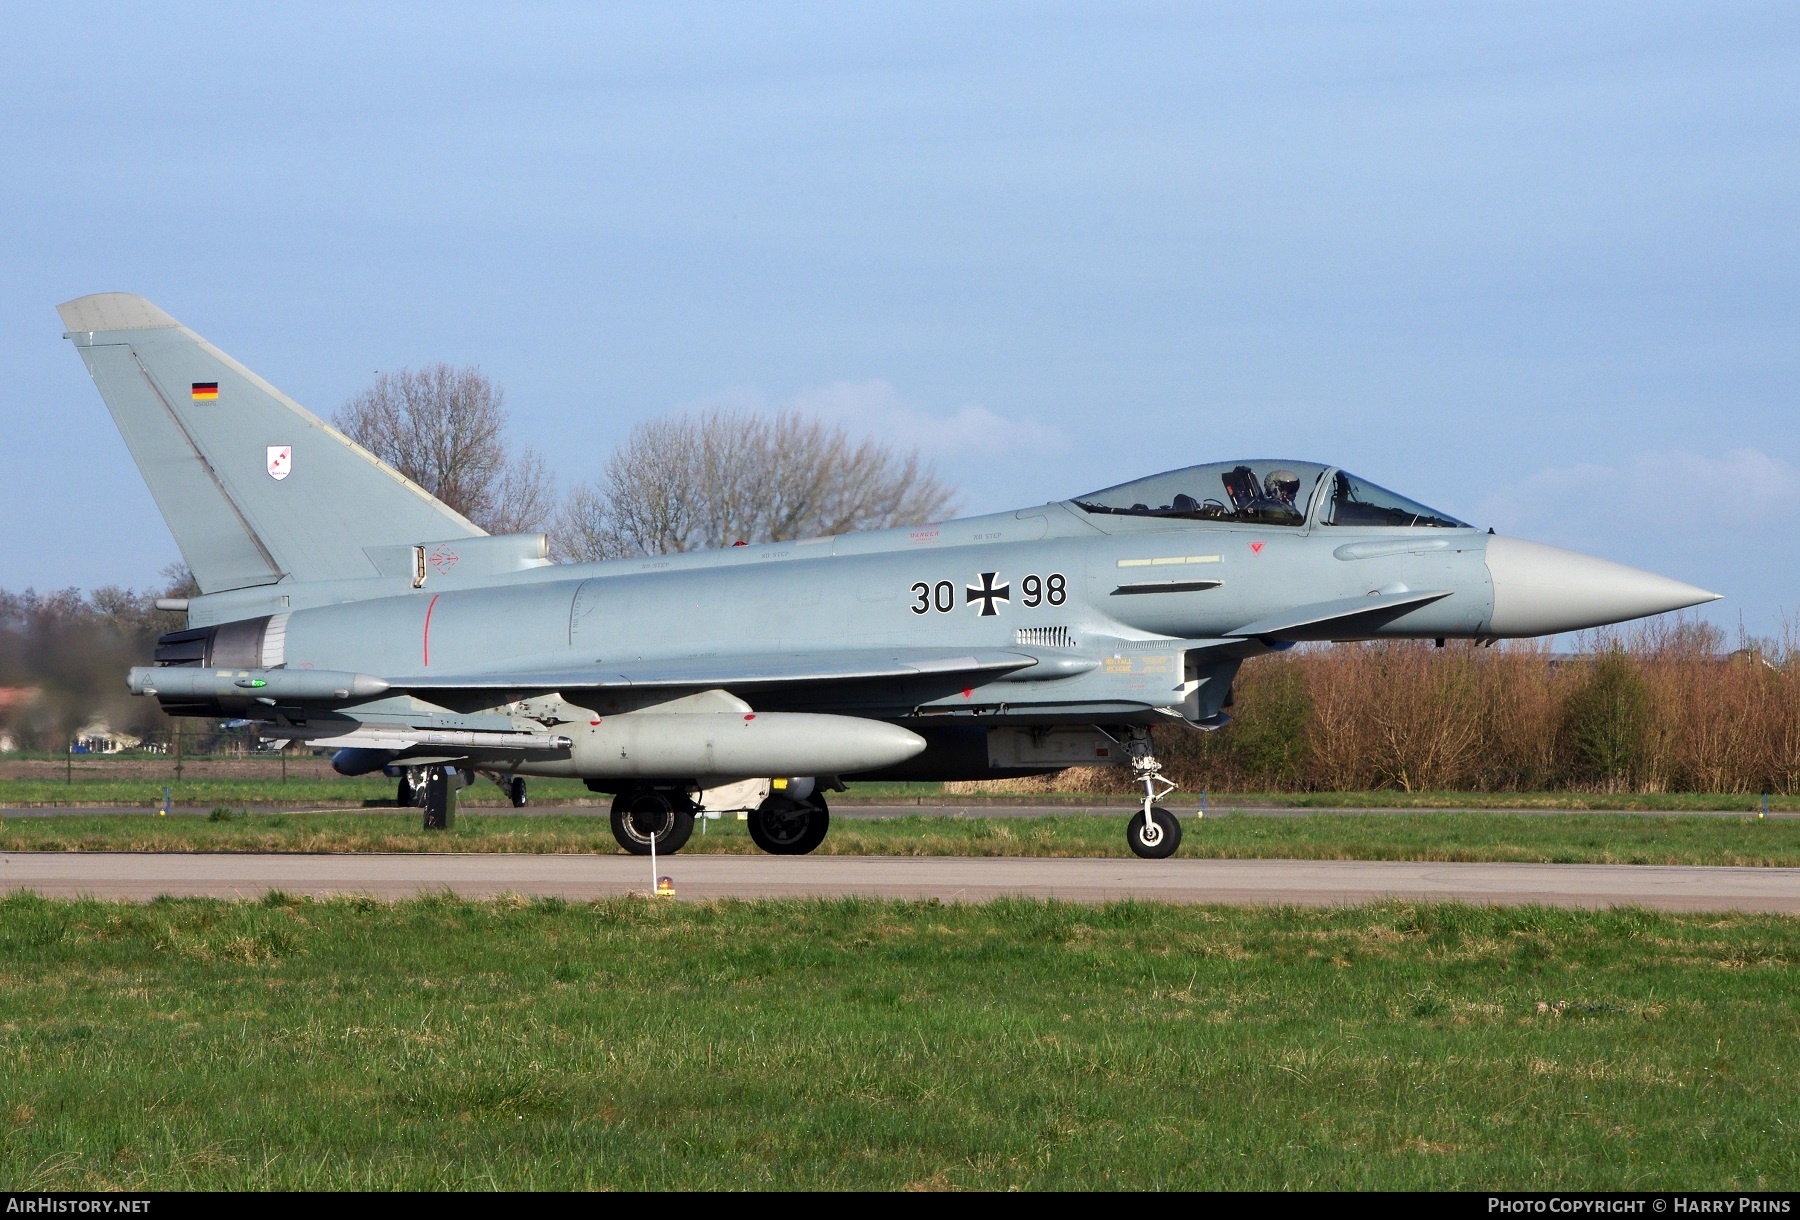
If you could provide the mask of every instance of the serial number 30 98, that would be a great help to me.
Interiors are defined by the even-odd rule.
[[[1019,581],[1020,603],[1028,609],[1043,605],[1062,606],[1067,600],[1067,580],[1065,574],[1053,572],[1046,576],[1028,574]],[[931,612],[950,613],[957,604],[957,588],[951,580],[941,580],[934,583],[919,581],[909,586],[915,600],[908,608],[915,614],[923,615]],[[994,573],[984,573],[979,586],[969,585],[964,603],[976,607],[984,617],[996,614],[995,604],[1011,601],[1011,585],[995,581]]]

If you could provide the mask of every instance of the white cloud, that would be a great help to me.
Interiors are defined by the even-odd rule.
[[[1753,449],[1733,449],[1716,456],[1688,452],[1652,451],[1637,454],[1616,465],[1589,463],[1546,469],[1491,494],[1480,502],[1477,520],[1506,533],[1558,542],[1576,538],[1598,527],[1605,532],[1644,535],[1690,534],[1697,531],[1759,533],[1779,522],[1800,520],[1800,470],[1781,458]]]
[[[1040,423],[1007,419],[976,403],[966,404],[950,414],[935,414],[903,397],[892,383],[880,379],[856,382],[840,381],[805,390],[779,406],[843,426],[854,435],[870,437],[920,451],[926,457],[951,459],[984,454],[1043,454],[1067,450],[1069,442],[1059,429]],[[776,409],[760,391],[736,387],[685,405],[691,410],[721,409],[763,413]]]

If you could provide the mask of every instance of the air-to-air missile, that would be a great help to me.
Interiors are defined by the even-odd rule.
[[[907,528],[597,563],[552,564],[544,535],[489,536],[141,297],[104,293],[67,302],[59,311],[202,591],[163,605],[187,616],[128,682],[174,714],[251,719],[265,737],[330,749],[342,773],[385,772],[440,825],[450,793],[480,772],[496,778],[522,803],[525,776],[572,776],[613,797],[613,831],[627,851],[675,851],[726,788],[762,795],[748,814],[753,838],[774,853],[812,851],[829,825],[825,791],[866,779],[972,779],[1042,774],[1075,765],[1128,765],[1145,792],[1126,834],[1137,855],[1168,856],[1181,840],[1149,729],[1212,730],[1227,722],[1233,678],[1243,660],[1305,641],[1529,637],[1616,623],[1714,600],[1715,593],[1609,561],[1486,532],[1334,466],[1257,458],[1190,466],[1032,508]]]

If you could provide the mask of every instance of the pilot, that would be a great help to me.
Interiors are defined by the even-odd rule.
[[[1271,471],[1264,477],[1264,498],[1298,510],[1296,501],[1300,486],[1299,476],[1291,471],[1284,468]]]

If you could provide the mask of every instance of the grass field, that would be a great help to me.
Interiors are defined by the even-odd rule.
[[[1323,813],[1285,817],[1230,815],[1184,820],[1183,856],[1202,857],[1800,866],[1800,819],[1620,814],[1515,814],[1469,813],[1353,815]],[[164,818],[127,815],[0,818],[0,850],[147,851],[617,852],[605,813],[533,815],[461,813],[453,831],[422,831],[417,813],[372,813],[238,814],[227,822],[191,815]],[[917,815],[887,819],[836,818],[821,853],[857,855],[1126,856],[1123,816],[963,817]],[[696,832],[684,852],[755,853],[743,824],[727,818]]]
[[[1390,905],[1329,910],[1069,906],[1020,901],[957,907],[863,901],[699,904],[421,901],[61,903],[21,896],[0,901],[0,1170],[8,1188],[1175,1187],[1790,1189],[1800,1174],[1800,1017],[1793,1002],[1800,919]]]

